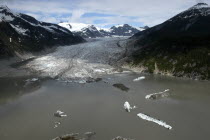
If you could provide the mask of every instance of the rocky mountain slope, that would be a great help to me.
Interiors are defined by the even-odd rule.
[[[40,51],[47,47],[57,46],[62,45],[66,45],[78,43],[86,41],[83,38],[76,36],[70,32],[70,31],[65,28],[62,27],[55,24],[47,23],[38,21],[34,18],[30,16],[24,14],[12,12],[8,7],[4,6],[0,6],[0,57],[9,56],[13,56],[18,53],[27,52],[33,52]]]
[[[136,34],[132,37],[130,42],[133,46],[132,49],[135,50],[132,54],[132,64],[152,73],[157,73],[171,75],[181,77],[188,77],[196,79],[210,79],[210,15],[210,8],[207,4],[203,3],[198,3],[198,4],[181,13],[161,24]]]
[[[148,28],[147,26],[141,28],[133,27],[127,24],[120,25],[114,26],[109,29],[105,29],[96,27],[93,25],[86,24],[80,23],[70,23],[64,22],[66,23],[59,23],[59,25],[66,28],[71,31],[75,34],[83,37],[84,38],[88,38],[105,37],[122,36],[130,36],[134,35],[134,34],[139,32]]]

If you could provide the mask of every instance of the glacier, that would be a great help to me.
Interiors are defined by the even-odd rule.
[[[26,67],[33,71],[37,71],[43,76],[45,76],[59,79],[60,80],[64,80],[75,79],[73,80],[92,78],[97,78],[104,74],[112,74],[118,72],[118,67],[116,64],[117,61],[122,58],[126,51],[126,48],[122,47],[118,47],[117,44],[122,38],[101,38],[96,41],[92,41],[85,43],[74,45],[68,46],[58,47],[56,51],[53,52],[46,55],[40,56],[27,64]]]

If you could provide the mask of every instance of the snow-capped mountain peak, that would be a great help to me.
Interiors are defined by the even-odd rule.
[[[190,9],[196,9],[209,8],[209,5],[206,3],[199,3],[197,4]]]
[[[177,18],[180,19],[184,20],[185,19],[191,19],[195,21],[195,18],[197,18],[201,16],[204,17],[205,15],[205,17],[210,15],[210,6],[208,4],[204,3],[198,3],[187,10],[182,12],[176,16],[172,18],[169,20],[167,21],[173,21],[177,19]]]
[[[122,24],[120,25],[112,26],[118,28],[121,27],[122,27],[126,24]]]
[[[73,32],[81,31],[82,29],[92,25],[88,24],[80,23],[76,23],[62,22],[64,23],[59,23],[60,26],[64,27]]]
[[[0,6],[0,21],[10,21],[14,20],[14,17],[19,15],[15,13],[14,13],[6,6]]]
[[[141,31],[145,30],[145,28],[139,27],[131,26],[127,24],[123,24],[119,25],[113,26],[112,25],[111,30],[118,28],[125,28],[138,29],[136,30]]]
[[[197,4],[185,11],[180,14],[186,13],[190,12],[188,13],[192,15],[192,16],[196,15],[200,14],[198,15],[206,16],[210,14],[210,6],[208,4],[204,3],[199,3]]]
[[[0,11],[3,12],[1,11],[6,11],[9,12],[7,11],[11,12],[11,11],[8,7],[4,5],[0,5]]]
[[[59,25],[64,27],[71,31],[75,34],[81,36],[85,38],[90,38],[103,37],[120,36],[131,36],[140,31],[146,30],[144,28],[138,27],[134,27],[127,24],[124,24],[113,26],[109,29],[107,28],[100,28],[93,25],[81,23],[71,23],[65,22],[67,23],[59,23]]]
[[[82,29],[82,30],[87,29],[89,29],[91,31],[98,31],[96,27],[93,25],[89,25],[89,26]]]

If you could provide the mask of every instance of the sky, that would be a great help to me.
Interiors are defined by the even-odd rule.
[[[0,5],[6,5],[12,10],[30,15],[41,21],[54,23],[67,22],[93,24],[99,27],[104,28],[108,28],[114,25],[123,24],[129,24],[138,27],[147,26],[151,27],[155,25],[159,24],[163,22],[177,14],[191,7],[199,2],[204,2],[210,4],[210,0],[0,0]]]

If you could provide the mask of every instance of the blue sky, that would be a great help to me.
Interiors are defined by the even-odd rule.
[[[199,2],[205,2],[210,4],[210,0],[145,0],[85,0],[0,0],[1,4],[7,5],[10,9],[30,15],[42,21],[55,23],[64,22],[77,22],[91,24],[95,24],[100,27],[109,27],[113,25],[122,24],[126,23],[138,27],[147,25],[149,26],[153,26],[161,23],[182,11],[185,10]]]

